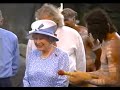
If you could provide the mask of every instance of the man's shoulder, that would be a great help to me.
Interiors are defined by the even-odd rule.
[[[87,27],[86,27],[82,25],[77,25],[78,27],[82,29],[87,30]]]
[[[3,32],[5,34],[15,34],[11,31],[3,28],[0,28],[1,32]]]
[[[63,26],[63,29],[69,33],[72,33],[74,35],[79,35],[79,34],[75,29],[68,26]]]
[[[110,47],[114,48],[112,47],[116,48],[120,48],[120,39],[114,39],[107,42],[107,47],[112,48]]]

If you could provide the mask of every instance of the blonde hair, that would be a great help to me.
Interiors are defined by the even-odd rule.
[[[35,18],[38,20],[43,19],[44,16],[49,17],[51,17],[51,21],[52,20],[57,23],[58,27],[60,27],[64,25],[64,17],[61,13],[61,12],[57,6],[56,8],[56,6],[51,4],[45,3],[44,5],[35,12]]]

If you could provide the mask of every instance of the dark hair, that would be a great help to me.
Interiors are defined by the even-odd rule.
[[[110,33],[117,32],[117,30],[110,19],[110,17],[108,17],[108,15],[104,10],[100,8],[95,8],[97,9],[94,9],[90,12],[86,13],[85,17],[84,15],[84,20],[87,26],[88,30],[88,32],[92,34],[95,39],[99,39],[101,43],[102,41],[102,40],[106,38],[107,33]]]
[[[70,8],[64,8],[62,12],[61,12],[64,17],[64,20],[69,20],[69,18],[73,18],[77,16],[77,12]]]

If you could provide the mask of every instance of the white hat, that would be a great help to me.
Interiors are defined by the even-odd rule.
[[[32,39],[32,35],[33,33],[37,33],[49,36],[55,39],[55,41],[59,41],[57,37],[55,36],[55,32],[57,29],[57,25],[54,21],[50,20],[38,20],[34,22],[31,24],[31,27],[32,29],[33,30],[29,31],[29,35],[27,37],[28,39]]]

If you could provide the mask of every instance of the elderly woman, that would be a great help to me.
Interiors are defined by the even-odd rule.
[[[55,46],[54,43],[59,40],[58,39],[54,34],[55,30],[56,32],[57,27],[56,23],[50,20],[40,20],[33,22],[31,26],[32,30],[32,31],[29,32],[28,38],[34,40],[35,45],[37,48],[37,49],[32,51],[28,56],[26,62],[26,68],[25,75],[23,79],[24,88],[25,87],[67,87],[69,82],[66,76],[63,77],[57,74],[58,70],[62,69],[66,71],[70,70],[69,69],[69,59],[68,54],[63,51]]]
[[[68,27],[69,26],[64,26],[64,18],[63,16],[57,7],[52,4],[48,4],[46,3],[42,5],[42,7],[37,10],[36,9],[35,16],[36,20],[44,20],[42,19],[52,20],[56,23],[57,23],[58,28],[57,29],[55,32],[55,35],[56,33],[59,40],[60,41],[56,42],[57,47],[63,50],[68,53],[69,57],[70,57],[69,62],[69,70],[72,71],[77,70],[85,72],[86,70],[86,63],[85,52],[83,42],[81,37],[77,31],[72,28]],[[36,48],[34,44],[33,40],[29,40],[27,45],[26,58],[27,56],[32,50],[36,49]]]

